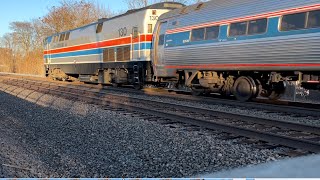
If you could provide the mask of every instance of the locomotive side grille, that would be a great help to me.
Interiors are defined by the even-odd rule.
[[[108,61],[113,62],[115,61],[115,55],[114,48],[109,48],[108,51],[109,56]]]
[[[124,51],[123,49],[124,53],[124,60],[126,61],[130,60],[130,46],[124,46]]]
[[[103,62],[114,62],[115,60],[114,52],[114,48],[106,48],[108,49],[104,49],[103,52]]]
[[[123,52],[123,47],[118,47],[117,50],[117,61],[124,61],[124,57],[123,54],[124,50]]]
[[[103,62],[107,62],[108,60],[108,49],[104,49],[103,52]]]

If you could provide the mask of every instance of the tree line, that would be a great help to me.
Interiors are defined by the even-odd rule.
[[[61,0],[57,6],[48,7],[48,13],[41,17],[33,19],[29,21],[19,21],[11,22],[9,26],[10,31],[2,36],[0,40],[0,71],[18,73],[44,75],[43,56],[43,42],[44,38],[53,34],[72,29],[94,22],[101,18],[108,18],[123,13],[125,10],[121,12],[114,12],[109,7],[105,7],[97,1],[89,0]],[[147,6],[151,4],[170,0],[122,0],[127,6],[127,10],[131,9],[135,9]],[[179,2],[187,5],[199,2],[201,0],[171,0],[172,1]]]

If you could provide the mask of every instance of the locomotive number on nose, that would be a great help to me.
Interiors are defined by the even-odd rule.
[[[150,16],[150,20],[153,21],[157,21],[158,20],[158,16]]]
[[[126,27],[122,27],[124,28],[120,28],[118,31],[119,33],[119,37],[123,37],[127,35],[127,28]]]

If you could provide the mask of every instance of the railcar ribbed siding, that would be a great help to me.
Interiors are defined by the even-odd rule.
[[[176,65],[179,66],[183,65],[204,64],[292,64],[296,63],[311,64],[320,63],[320,48],[319,44],[320,40],[320,33],[314,33],[310,34],[304,34],[281,37],[276,37],[250,40],[223,42],[198,45],[182,46],[171,48],[166,48],[165,51],[166,66],[172,66]],[[300,70],[306,70],[307,67],[301,67]],[[239,69],[249,69],[246,67],[242,67]],[[316,68],[311,68],[320,70],[320,66]],[[268,71],[268,68],[264,69]]]
[[[193,45],[187,44],[174,47],[166,46],[164,54],[165,60],[163,65],[167,68],[166,73],[170,76],[175,74],[174,68],[188,69],[194,67],[215,70],[291,70],[299,70],[303,71],[320,70],[320,48],[319,44],[320,36],[320,32],[315,30],[311,33],[307,31],[295,33],[281,33],[277,30],[279,18],[270,18],[273,20],[269,24],[267,35],[263,35],[256,38],[248,37],[248,39],[241,37],[234,40],[226,36],[226,27],[222,25],[220,31],[222,31],[218,40],[223,42],[214,42],[210,43],[206,42],[197,42]],[[188,7],[190,13],[181,15],[179,10],[172,11],[161,16],[158,20],[162,21],[169,20],[167,32],[173,33],[191,30],[185,27],[197,26],[203,24],[247,17],[276,12],[304,7],[312,7],[320,4],[320,0],[219,0],[215,0],[206,3],[202,9],[194,12],[195,6]],[[171,22],[179,22],[173,26]],[[274,16],[265,16],[269,18]]]

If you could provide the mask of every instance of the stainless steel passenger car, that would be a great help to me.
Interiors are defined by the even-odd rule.
[[[285,90],[286,81],[299,81],[304,87],[320,89],[320,13],[320,0],[214,0],[206,3],[201,3],[168,12],[160,16],[154,35],[154,45],[153,58],[154,76],[158,82],[168,82],[170,87],[191,90],[197,94],[209,92],[219,92],[226,95],[233,94],[240,100],[248,100],[260,95],[276,100]]]

